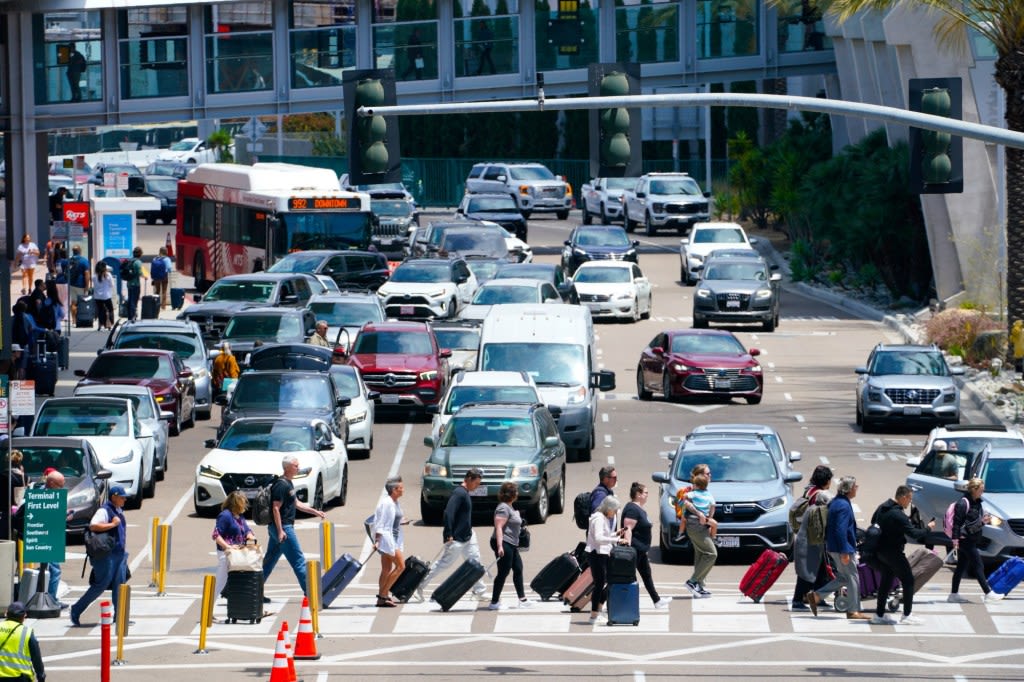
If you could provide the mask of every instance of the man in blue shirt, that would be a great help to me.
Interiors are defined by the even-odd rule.
[[[91,280],[90,261],[81,254],[81,246],[75,245],[72,250],[72,255],[67,265],[69,292],[68,301],[70,305],[71,317],[73,321],[77,319],[77,305],[78,297],[86,295],[91,286]]]
[[[595,512],[605,498],[614,494],[613,491],[617,483],[617,469],[613,466],[604,466],[599,472],[599,484],[591,491],[590,506],[590,511],[591,515]]]
[[[835,578],[817,590],[808,592],[804,598],[816,617],[818,606],[826,596],[835,592],[842,587],[846,587],[848,601],[847,618],[854,620],[867,620],[871,617],[860,611],[859,581],[856,557],[856,523],[851,500],[857,495],[858,485],[854,476],[845,476],[840,479],[836,496],[829,505],[825,537],[825,545],[836,571]]]

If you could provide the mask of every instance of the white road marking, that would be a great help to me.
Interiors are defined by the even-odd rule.
[[[635,671],[633,675],[635,682],[645,682],[646,678],[644,672],[640,671]]]
[[[613,455],[609,455],[608,457],[607,455],[607,461],[609,465],[614,466],[615,464],[615,458]]]
[[[795,420],[799,423],[804,423],[805,421],[805,417],[804,419],[803,415],[798,414],[796,415],[795,416]]]
[[[780,375],[774,375],[774,379],[776,383],[783,383],[783,377]]]
[[[793,399],[791,395],[787,392],[783,394],[785,400],[790,401],[794,400]]]
[[[808,436],[806,437],[809,443],[814,443],[816,442],[816,438],[813,436]]]
[[[820,456],[819,459],[821,463],[822,464],[828,466],[830,463],[827,457],[823,456]]]
[[[604,437],[604,441],[606,444],[610,444],[612,442],[612,438],[611,434],[605,434]]]
[[[773,362],[769,362],[766,366],[771,370],[774,371],[775,369],[775,365]]]
[[[603,413],[602,412],[601,417],[603,423],[608,423],[609,421],[609,417],[608,413]]]

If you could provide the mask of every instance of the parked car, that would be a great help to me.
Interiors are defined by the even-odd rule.
[[[376,291],[388,317],[425,319],[446,317],[453,318],[468,304],[477,287],[476,278],[469,269],[464,259],[456,257],[441,259],[427,258],[403,261],[393,272],[390,280]]]
[[[468,371],[455,374],[442,400],[435,406],[428,409],[429,413],[433,414],[431,433],[436,443],[440,441],[452,416],[466,405],[497,403],[509,404],[513,403],[532,404],[543,403],[535,383],[528,373],[507,371]]]
[[[256,343],[264,344],[287,344],[302,343],[315,332],[316,318],[313,312],[307,308],[300,309],[268,307],[264,308],[250,308],[236,312],[226,326],[221,339],[230,343],[233,352],[244,360],[244,356],[254,349]]]
[[[685,439],[669,458],[669,471],[653,473],[652,480],[659,485],[660,518],[659,543],[663,560],[676,562],[685,555],[692,555],[692,548],[687,534],[681,533],[674,503],[678,490],[690,484],[691,471],[696,464],[707,464],[712,474],[709,490],[716,502],[714,518],[718,522],[717,545],[720,551],[729,549],[761,551],[766,548],[784,551],[791,546],[792,536],[789,524],[789,510],[793,500],[791,485],[802,479],[802,474],[796,471],[782,472],[767,445],[758,436],[737,434],[734,438],[711,439],[705,438]]]
[[[425,523],[439,523],[452,490],[461,483],[468,468],[477,467],[483,471],[482,485],[474,493],[474,511],[492,513],[498,502],[498,491],[504,481],[516,482],[518,489],[518,504],[530,523],[545,523],[550,513],[562,513],[565,507],[566,489],[566,452],[553,417],[545,405],[492,404],[488,405],[465,405],[452,417],[438,443],[428,436],[423,443],[432,449],[422,475],[421,516]]]
[[[173,350],[140,349],[105,350],[94,360],[88,370],[75,370],[74,374],[81,378],[77,386],[120,384],[145,386],[151,390],[161,410],[171,412],[174,416],[170,424],[170,435],[175,436],[179,435],[184,425],[194,426],[196,415],[195,395],[196,389],[192,371]]]
[[[960,419],[960,391],[953,377],[964,374],[963,366],[948,366],[941,350],[935,345],[928,346],[895,344],[877,344],[870,354],[866,366],[856,368],[858,383],[856,395],[856,423],[866,433],[883,424],[898,422],[924,423],[929,425],[958,424]]]
[[[594,178],[588,183],[581,186],[580,190],[582,217],[583,224],[590,225],[596,216],[601,224],[607,225],[615,221],[624,221],[624,211],[626,194],[632,191],[638,181],[636,177],[618,177],[616,178]]]
[[[251,502],[259,489],[281,474],[282,457],[286,454],[298,457],[300,471],[291,479],[296,499],[322,511],[330,504],[344,505],[347,501],[348,483],[348,459],[344,441],[338,437],[327,422],[318,418],[246,418],[234,421],[219,440],[206,440],[205,446],[212,449],[200,461],[195,470],[194,507],[198,516],[216,516],[228,494],[237,490],[243,492]]]
[[[384,408],[423,409],[438,402],[446,389],[450,374],[448,365],[452,350],[441,348],[429,326],[423,322],[388,321],[365,325],[356,340],[347,362],[360,371],[368,389],[380,392],[380,405]]]
[[[636,263],[617,261],[591,261],[582,263],[577,269],[573,278],[573,283],[580,300],[580,304],[589,308],[593,317],[607,317],[637,321],[650,318],[653,298],[651,281],[644,275]]]
[[[459,215],[472,220],[486,220],[496,223],[523,241],[527,241],[528,227],[527,220],[523,215],[515,198],[506,193],[467,193],[463,197],[455,212]]]
[[[365,251],[355,251],[310,250],[293,252],[277,260],[266,272],[273,273],[303,273],[329,276],[341,288],[363,288],[374,290],[387,281],[390,275],[387,259],[382,253]]]
[[[563,303],[561,296],[551,283],[533,279],[502,278],[504,279],[492,279],[482,284],[477,290],[470,304],[464,308],[460,314],[460,318],[466,320],[483,320],[495,305],[514,303]]]
[[[555,212],[558,219],[565,220],[573,206],[572,188],[563,178],[554,175],[548,168],[538,163],[521,163],[494,162],[474,164],[465,182],[467,193],[499,193],[511,196],[516,202],[524,218],[528,219],[533,212]]]
[[[104,504],[107,498],[108,482],[112,475],[111,471],[103,467],[95,450],[86,438],[76,437],[16,437],[11,442],[11,449],[20,451],[23,456],[22,464],[29,481],[41,486],[45,477],[43,473],[48,468],[55,468],[66,478],[64,487],[67,491],[67,519],[65,529],[69,535],[83,535],[96,511]]]
[[[550,283],[558,292],[565,303],[579,304],[579,299],[571,279],[567,279],[565,271],[559,264],[549,263],[529,262],[531,263],[511,263],[500,265],[494,274],[493,279],[519,278],[526,279],[535,279]]]
[[[350,349],[363,325],[369,322],[382,322],[386,316],[381,300],[374,292],[346,291],[338,294],[327,294],[315,296],[310,300],[309,309],[317,320],[325,320],[328,325],[328,338],[333,340],[335,347]]]
[[[159,200],[161,205],[159,210],[154,210],[141,212],[141,216],[147,224],[155,224],[159,219],[166,225],[176,220],[177,192],[178,179],[170,176],[154,175],[145,175],[143,191],[147,194]]]
[[[345,411],[349,403],[346,399],[339,398],[337,388],[329,374],[322,371],[294,370],[252,370],[242,373],[230,395],[220,394],[215,401],[224,406],[218,437],[222,435],[235,420],[248,417],[275,418],[318,418],[329,424],[344,443],[347,439],[348,429]]]
[[[188,137],[171,144],[167,150],[159,155],[159,160],[172,161],[189,164],[197,164],[214,162],[218,161],[216,150],[201,138]]]
[[[349,433],[346,445],[350,456],[358,452],[362,457],[369,458],[374,445],[373,432],[375,421],[375,404],[380,398],[379,392],[368,389],[359,371],[353,367],[345,364],[332,364],[329,370],[340,399],[350,401],[345,410]]]
[[[662,332],[655,336],[642,352],[637,368],[637,393],[640,400],[650,400],[655,392],[661,393],[667,401],[683,398],[723,398],[742,397],[749,404],[760,404],[763,393],[763,371],[756,358],[761,352],[756,348],[746,349],[733,333],[723,330],[707,330],[682,329]]]
[[[97,163],[93,168],[93,174],[88,183],[99,185],[104,185],[105,174],[114,174],[115,176],[126,175],[128,183],[127,190],[130,193],[140,194],[144,193],[144,177],[140,169],[132,163]],[[112,184],[109,186],[116,186]]]
[[[101,396],[131,399],[136,418],[153,434],[155,478],[162,481],[168,468],[169,434],[169,423],[174,417],[173,413],[161,410],[152,392],[148,387],[122,384],[101,384],[97,385],[80,386],[75,389],[74,396]]]
[[[590,261],[626,261],[638,263],[638,241],[631,240],[622,228],[615,226],[592,226],[577,226],[571,233],[569,239],[565,240],[561,258],[562,266],[568,276],[573,276],[576,270],[582,263]]]
[[[709,322],[736,323],[761,323],[763,331],[772,332],[778,327],[780,315],[781,274],[771,272],[764,260],[752,253],[752,258],[744,259],[734,258],[708,259],[700,270],[700,277],[693,296],[693,327],[698,328],[707,328]]]
[[[150,163],[144,170],[144,175],[148,176],[152,175],[169,176],[178,179],[184,179],[188,173],[197,165],[193,163],[186,163],[175,161],[158,159]]]
[[[659,229],[675,229],[680,236],[697,223],[709,220],[709,192],[702,191],[696,181],[685,173],[648,173],[638,179],[632,192],[627,196],[625,210],[625,230],[630,233],[639,225],[643,225],[646,236],[653,237]]]
[[[802,457],[800,452],[787,450],[778,431],[773,427],[761,424],[733,423],[714,423],[698,425],[686,438],[729,438],[739,435],[754,435],[760,438],[768,447],[775,457],[776,461],[783,473],[787,473],[793,470],[793,463],[800,461]]]
[[[477,366],[480,336],[480,320],[455,319],[431,320],[429,324],[435,336],[439,347],[450,350],[452,354],[449,360],[450,371],[453,376],[463,372],[475,370]]]
[[[754,247],[757,243],[757,238],[748,238],[742,226],[735,223],[697,223],[692,227],[689,236],[680,239],[680,280],[685,286],[695,283],[709,253],[717,249],[727,248],[732,249],[747,249],[756,254]]]

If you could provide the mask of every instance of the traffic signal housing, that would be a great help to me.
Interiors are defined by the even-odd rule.
[[[591,177],[634,177],[641,175],[642,159],[642,135],[640,110],[623,107],[590,110],[589,120]],[[613,97],[641,94],[640,65],[633,63],[591,63],[589,67],[589,95],[593,97]]]
[[[921,194],[963,193],[963,170],[962,137],[942,132],[910,127],[910,179],[911,191]],[[936,78],[910,79],[908,104],[911,111],[962,120],[962,84],[960,78]]]
[[[360,107],[372,108],[397,104],[394,74],[393,69],[345,70],[343,78],[343,91],[347,132],[347,149],[349,164],[349,183],[354,186],[397,182],[402,181],[398,123],[395,117],[377,115],[363,117],[356,113]]]

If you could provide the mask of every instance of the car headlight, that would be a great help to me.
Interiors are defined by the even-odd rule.
[[[752,373],[762,373],[762,368],[759,364],[755,364],[748,369]]]
[[[766,510],[771,510],[786,505],[786,498],[782,495],[777,497],[771,498],[759,501],[757,504]]]
[[[134,454],[134,450],[129,450],[126,454],[117,456],[111,459],[111,464],[121,464],[129,462],[133,459]]]
[[[875,402],[881,401],[883,392],[880,387],[874,386],[869,384],[867,388],[868,400]]]
[[[388,297],[389,294],[383,289],[378,289],[377,292],[378,297],[383,299]]]
[[[632,248],[631,248],[624,253],[623,257],[626,259],[631,259],[636,258],[636,250]]]
[[[704,288],[698,288],[696,291],[696,298],[711,298],[712,294],[711,290]]]
[[[438,375],[438,370],[429,370],[422,372],[418,375],[420,381],[433,381],[437,379]]]
[[[307,466],[299,469],[294,476],[293,479],[297,479],[309,477],[313,471],[313,467]]]
[[[433,291],[426,295],[431,298],[446,298],[447,294],[446,290],[442,289],[441,290]]]
[[[204,476],[209,478],[218,479],[222,478],[223,474],[224,473],[211,466],[201,464],[199,467],[199,475]]]
[[[424,467],[424,476],[437,477],[447,477],[447,469],[444,465],[427,462]]]
[[[989,526],[990,525],[997,528],[1003,526],[1005,522],[1003,518],[996,514],[990,511],[986,511],[990,516]]]
[[[587,395],[587,389],[583,386],[579,386],[569,391],[567,402],[568,405],[582,404],[586,401]]]
[[[204,378],[208,373],[205,368],[200,367],[193,370],[193,379],[199,379]]]
[[[521,478],[536,478],[539,474],[539,467],[535,464],[526,464],[512,467],[511,477],[512,479]]]
[[[772,295],[772,291],[767,289],[763,289],[756,292],[755,298],[759,300],[769,299]]]
[[[90,505],[95,500],[96,496],[95,490],[91,487],[80,492],[70,496],[67,501],[67,507],[78,507]]]
[[[690,368],[686,365],[682,363],[674,363],[670,366],[673,371],[681,373],[690,371]]]
[[[155,397],[154,395],[156,403],[161,403],[165,402],[168,398],[168,396],[164,395],[156,395]]]
[[[664,207],[666,206],[662,203],[652,203],[652,208],[653,212],[660,213],[664,212]]]
[[[363,409],[363,411],[349,415],[347,413],[346,418],[350,425],[360,423],[366,420],[367,416],[367,411]]]
[[[519,193],[523,196],[527,196],[532,194],[532,188],[527,185],[520,185],[519,188]]]

